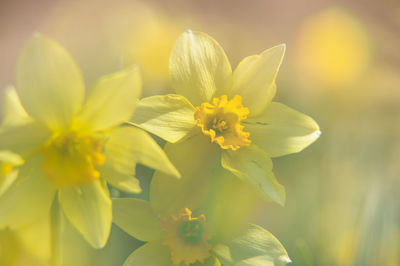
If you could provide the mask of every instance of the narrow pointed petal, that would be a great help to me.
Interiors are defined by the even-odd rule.
[[[55,191],[49,184],[43,174],[41,167],[41,159],[36,156],[25,163],[20,169],[19,177],[5,193],[0,198],[0,228],[7,226],[11,228],[18,228],[22,226],[30,224],[40,217],[44,216],[49,212],[52,201],[54,197]]]
[[[196,106],[198,106],[203,102],[208,102],[215,96],[219,96],[228,92],[231,87],[232,72],[230,64],[224,51],[220,45],[211,37],[204,33],[195,31],[188,30],[181,35],[176,42],[170,58],[169,69],[173,87],[177,93],[184,96]]]
[[[182,95],[170,94],[172,95],[154,96],[141,99],[138,104],[137,108],[131,120],[130,121],[151,133],[158,136],[167,141],[173,143],[177,142],[187,137],[196,125],[196,121],[194,118],[195,107]]]
[[[37,150],[50,138],[52,133],[45,127],[39,123],[31,122],[24,125],[7,128],[0,130],[0,150],[9,150],[16,153],[20,154],[21,156],[25,156]]]
[[[180,177],[179,173],[169,160],[162,149],[154,140],[154,139],[141,129],[131,126],[125,126],[115,129],[111,132],[110,136],[105,145],[106,159],[107,157],[107,164],[113,167],[118,172],[128,175],[133,175],[135,172],[135,163],[139,163],[154,169],[159,170],[165,173],[176,177]]]
[[[233,83],[230,95],[232,96],[241,94],[244,106],[249,108],[250,112],[249,117],[254,116],[261,113],[269,104],[272,100],[276,93],[276,89],[275,80],[285,53],[285,45],[283,44],[271,48],[258,55],[249,56],[243,59],[235,70],[233,76]]]
[[[152,210],[149,202],[144,200],[133,198],[118,198],[112,200],[113,204],[113,222],[126,232],[132,236],[142,241],[149,241],[156,240],[161,238],[161,231],[158,220],[156,216]]]
[[[23,106],[30,116],[44,123],[49,127],[55,129],[68,127],[73,117],[80,109],[84,98],[84,83],[79,69],[67,51],[56,42],[37,33],[27,44],[23,50],[17,65],[16,87]]]
[[[299,152],[314,142],[321,134],[318,124],[310,117],[291,108],[283,104],[275,102],[272,102],[270,105],[260,116],[247,119],[245,123],[246,128],[249,130],[252,141],[264,150],[272,157],[277,157],[293,153]]]
[[[126,260],[122,266],[136,266],[140,265],[153,266],[173,266],[170,256],[170,252],[167,246],[162,245],[160,241],[153,241],[155,242],[150,242],[135,250]]]
[[[218,244],[213,248],[213,252],[221,261],[225,265],[256,266],[266,265],[277,266],[281,266],[285,265],[291,261],[285,249],[279,241],[268,231],[257,225],[251,224],[246,229],[240,236],[223,244]]]
[[[0,127],[10,127],[22,125],[31,122],[31,118],[28,115],[25,110],[22,106],[18,95],[14,87],[8,87],[5,92],[3,106],[3,120]]]
[[[108,129],[118,125],[130,119],[135,109],[138,99],[141,94],[141,79],[138,67],[133,67],[104,77],[103,76],[90,91],[81,113],[78,115],[77,123],[79,127],[93,131]]]
[[[112,204],[109,196],[107,187],[99,181],[94,181],[94,182],[76,187],[63,188],[59,192],[59,198],[60,204],[66,216],[69,220],[78,230],[91,245],[95,248],[103,248],[107,241],[110,233],[112,218]]]
[[[229,171],[246,182],[250,184],[267,199],[271,199],[284,206],[285,198],[285,192],[284,188],[276,179],[272,171],[272,162],[265,152],[256,146],[252,145],[248,147],[243,147],[236,151],[226,151],[222,153],[222,166]]]

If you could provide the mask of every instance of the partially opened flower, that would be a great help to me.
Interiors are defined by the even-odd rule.
[[[142,99],[131,122],[172,143],[179,143],[174,146],[166,145],[166,154],[173,155],[176,149],[184,149],[183,146],[187,146],[187,156],[206,167],[205,160],[214,155],[221,156],[221,165],[235,175],[251,184],[266,197],[283,205],[285,198],[284,187],[278,183],[272,171],[271,157],[276,157],[300,151],[309,145],[319,137],[320,133],[317,123],[311,118],[280,103],[272,102],[276,92],[275,80],[285,51],[285,45],[279,45],[265,51],[258,55],[249,56],[242,60],[233,73],[229,62],[223,50],[216,41],[204,33],[188,30],[179,37],[171,54],[169,69],[173,86],[177,94],[161,96],[154,96]],[[186,160],[181,163],[174,162],[180,171],[184,171]]]
[[[59,44],[41,35],[36,35],[28,43],[22,53],[17,66],[16,89],[17,93],[11,93],[8,98],[10,110],[5,116],[9,122],[15,117],[17,123],[8,122],[0,131],[0,150],[7,150],[19,155],[26,162],[20,167],[18,177],[0,197],[0,228],[6,227],[17,228],[35,221],[50,211],[53,200],[57,200],[67,218],[83,235],[91,245],[98,248],[104,246],[109,236],[112,217],[112,206],[107,186],[107,182],[118,189],[138,194],[141,190],[138,181],[134,176],[136,163],[140,163],[174,176],[180,176],[162,150],[151,137],[141,129],[121,126],[123,122],[131,117],[135,109],[137,100],[141,92],[141,82],[138,69],[134,67],[101,78],[90,91],[86,99],[84,84],[80,71],[71,57]],[[1,161],[11,160],[11,155]]]
[[[124,266],[148,265],[167,266],[179,265],[183,266],[194,265],[198,266],[205,265],[246,265],[250,266],[265,265],[284,265],[290,261],[285,249],[277,239],[266,230],[256,225],[250,225],[232,235],[224,237],[217,233],[228,224],[222,224],[218,227],[213,224],[214,219],[210,219],[202,212],[202,208],[195,209],[183,208],[177,212],[169,213],[165,211],[158,212],[152,208],[151,202],[132,198],[113,199],[114,211],[114,222],[125,231],[134,237],[147,243],[132,253],[125,262]],[[165,209],[169,210],[171,206],[165,204]],[[179,205],[185,205],[182,201]],[[223,217],[224,213],[219,213]]]

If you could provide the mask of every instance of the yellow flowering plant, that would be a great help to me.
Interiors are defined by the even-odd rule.
[[[52,204],[57,204],[68,219],[93,247],[100,248],[104,246],[109,236],[112,219],[112,205],[107,184],[131,193],[139,193],[141,189],[138,180],[134,177],[136,162],[176,177],[181,176],[162,150],[152,138],[141,129],[129,126],[122,126],[123,122],[129,119],[135,110],[137,100],[141,93],[141,81],[138,67],[132,67],[113,74],[102,77],[89,92],[85,100],[85,87],[80,70],[67,51],[54,41],[37,33],[27,44],[23,50],[17,65],[16,89],[9,89],[6,96],[4,124],[0,131],[0,144],[2,167],[1,186],[0,205],[0,228],[8,227],[12,229],[17,229],[32,223],[49,214]],[[19,173],[12,178],[9,163],[19,166]]]
[[[169,71],[173,87],[177,94],[147,97],[140,101],[131,122],[173,144],[166,144],[165,151],[184,176],[191,176],[194,168],[204,172],[204,179],[209,175],[203,171],[214,169],[205,163],[215,164],[215,160],[220,160],[222,167],[251,185],[265,197],[283,205],[285,200],[284,188],[276,179],[272,171],[272,163],[271,158],[301,151],[319,137],[320,131],[316,122],[311,118],[280,103],[272,101],[276,92],[275,80],[285,51],[285,44],[273,47],[259,54],[244,58],[233,72],[223,49],[214,39],[204,33],[188,30],[179,37],[170,56]],[[197,163],[198,167],[194,167],[192,162],[188,162],[188,157]],[[177,150],[180,155],[176,156]]]

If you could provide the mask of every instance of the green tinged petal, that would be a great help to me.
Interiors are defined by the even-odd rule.
[[[271,48],[258,55],[249,56],[243,59],[235,70],[233,76],[233,84],[230,93],[231,96],[238,95],[242,96],[243,105],[251,110],[250,111],[249,117],[259,114],[269,105],[276,93],[276,89],[275,80],[285,52],[285,45],[283,44]]]
[[[134,174],[135,173],[129,174],[127,174],[119,172],[113,167],[106,162],[105,165],[102,166],[100,170],[101,172],[101,176],[105,178],[107,182],[116,188],[123,191],[134,194],[141,193],[142,190],[139,183],[139,180],[133,176]]]
[[[131,126],[124,126],[113,130],[110,135],[110,136],[105,145],[105,151],[108,165],[112,166],[116,171],[128,175],[133,175],[135,172],[135,162],[136,162],[163,172],[176,177],[180,177],[179,173],[169,160],[162,149],[160,147],[154,140],[154,139],[141,129]]]
[[[244,124],[247,130],[250,131],[250,137],[254,143],[260,147],[272,157],[277,157],[293,153],[299,152],[315,141],[321,134],[318,124],[310,117],[291,108],[283,104],[275,102],[272,102],[270,105],[260,116],[247,119]]]
[[[222,154],[222,166],[246,182],[252,185],[259,192],[268,199],[271,199],[284,206],[285,198],[285,192],[284,188],[276,179],[272,171],[273,166],[271,160],[266,153],[256,146],[252,145],[248,147],[243,147],[236,151],[224,151]]]
[[[84,85],[81,74],[79,69],[67,51],[56,42],[37,33],[27,44],[23,50],[17,65],[16,86],[18,94],[25,109],[32,117],[44,123],[49,127],[53,129],[65,128],[69,125],[74,115],[80,110],[84,97]]]
[[[232,73],[231,66],[223,49],[213,38],[204,33],[188,30],[181,35],[176,42],[170,58],[169,69],[172,84],[177,93],[182,95],[191,101],[191,103],[198,107],[202,102],[209,102],[213,97],[222,95],[227,93],[231,87]]]
[[[22,106],[18,95],[14,87],[8,87],[5,92],[3,106],[3,120],[1,124],[2,128],[8,127],[19,126],[31,122],[31,118],[28,115],[25,110]]]
[[[141,99],[133,116],[131,122],[171,143],[177,142],[188,136],[196,125],[196,121],[194,118],[194,113],[196,109],[193,106],[184,96],[173,94],[169,95],[153,96]]]
[[[221,264],[219,260],[217,260],[219,259],[213,256],[211,256],[205,260],[201,263],[202,262],[197,262],[193,264],[190,265],[192,266],[221,266]]]
[[[161,232],[157,217],[152,210],[149,202],[144,200],[132,198],[118,198],[112,200],[113,204],[113,222],[126,232],[132,236],[142,241],[149,241],[156,240],[161,238]]]
[[[51,136],[51,132],[47,128],[40,124],[34,122],[30,122],[30,123],[19,126],[7,128],[0,130],[0,150],[9,150],[24,156],[28,155],[34,151],[40,148]]]
[[[19,173],[19,177],[11,186],[0,198],[0,228],[7,226],[13,229],[16,228],[33,223],[37,219],[45,215],[50,211],[50,207],[56,190],[52,189],[44,176],[41,167],[41,158],[37,156],[27,161],[24,165],[21,166]]]
[[[72,187],[64,188],[59,190],[59,201],[64,213],[69,220],[94,248],[102,248],[107,242],[110,232],[112,221],[112,203],[106,185],[101,183],[101,181],[94,181],[94,182],[76,187]]]
[[[173,266],[170,255],[170,252],[167,246],[162,245],[159,241],[156,241],[147,243],[134,251],[126,260],[122,266],[136,266],[140,265],[153,266]]]
[[[252,224],[239,236],[231,240],[226,243],[217,245],[213,248],[212,252],[220,259],[223,264],[228,266],[232,265],[243,266],[259,266],[263,265],[280,266],[286,265],[287,263],[291,262],[285,249],[279,241],[270,233],[261,227],[257,225]]]
[[[93,131],[104,130],[119,125],[131,117],[135,109],[138,99],[141,94],[141,79],[138,67],[133,67],[104,77],[102,77],[90,91],[82,110],[77,119],[78,126]]]

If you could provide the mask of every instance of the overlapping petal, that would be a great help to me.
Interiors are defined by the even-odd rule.
[[[132,115],[135,109],[139,97],[141,93],[141,80],[138,67],[134,67],[106,76],[102,77],[90,91],[82,110],[77,119],[78,126],[84,129],[95,131],[107,129],[120,124],[128,120]]]
[[[101,176],[104,177],[107,182],[114,187],[122,191],[123,191],[136,194],[141,192],[142,190],[138,179],[134,177],[134,173],[130,174],[120,172],[106,161],[105,165],[101,167]]]
[[[232,89],[230,92],[231,98],[235,95],[241,95],[243,103],[250,111],[249,117],[250,117],[260,114],[265,109],[275,96],[276,90],[275,80],[284,56],[285,50],[285,45],[281,44],[265,51],[258,55],[255,55],[244,58],[238,65],[233,74],[233,80]]]
[[[285,199],[285,192],[284,188],[276,179],[272,171],[272,162],[266,153],[256,146],[252,145],[248,147],[243,147],[236,151],[226,151],[222,153],[222,166],[243,180],[249,183],[264,196],[268,199],[269,198],[282,205],[284,205]]]
[[[212,38],[205,33],[189,30],[180,35],[176,42],[170,57],[169,70],[173,87],[177,93],[186,97],[193,105],[198,106],[203,102],[208,102],[215,96],[219,96],[228,92],[231,87],[232,77],[232,72],[230,64],[224,51],[220,45]]]
[[[136,110],[131,120],[131,122],[171,143],[177,142],[187,137],[196,125],[196,121],[194,117],[195,108],[193,106],[183,95],[172,94],[171,95],[155,96],[148,97],[140,100]]]
[[[247,119],[245,126],[250,132],[251,140],[265,151],[272,157],[277,157],[301,151],[315,141],[320,135],[319,125],[310,117],[291,108],[283,104],[275,102],[272,102],[269,106],[260,116]]]
[[[167,246],[162,245],[160,241],[154,241],[148,243],[137,249],[127,258],[123,265],[126,266],[135,266],[139,265],[154,266],[173,266],[171,261],[170,252]]]
[[[30,116],[44,123],[49,127],[53,129],[65,128],[69,125],[74,115],[80,110],[84,97],[84,85],[80,71],[68,52],[57,43],[49,38],[36,34],[27,44],[23,50],[17,65],[16,88],[21,100],[23,106]]]
[[[8,127],[19,126],[32,121],[31,119],[22,106],[18,95],[14,87],[8,87],[5,92],[4,98],[3,109],[3,119],[1,125],[2,128]]]
[[[72,187],[64,188],[59,191],[59,201],[64,213],[69,220],[82,234],[91,245],[96,248],[101,248],[105,245],[110,233],[112,218],[112,205],[106,185],[99,181],[94,181],[94,182],[76,187]]]
[[[130,198],[119,198],[117,199],[113,199],[113,220],[115,224],[116,224],[126,232],[132,236],[142,241],[149,241],[156,240],[161,238],[161,232],[157,217],[152,210],[149,202],[140,199]]]
[[[8,189],[14,182],[17,179],[19,170],[18,171],[18,166],[22,165],[25,161],[17,154],[13,153],[9,151],[3,150],[4,151],[0,151],[0,198],[3,193],[7,191]]]

